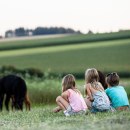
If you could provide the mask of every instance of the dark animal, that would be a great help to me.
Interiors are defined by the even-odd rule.
[[[8,111],[9,111],[9,102],[11,98],[12,100],[12,109],[15,108],[17,110],[23,110],[23,102],[25,102],[26,108],[28,107],[30,111],[30,103],[27,92],[27,87],[25,82],[21,77],[14,75],[7,75],[0,79],[0,110],[2,111],[3,102],[4,98],[4,96],[6,96],[5,101],[5,106]]]
[[[106,78],[103,72],[102,72],[98,70],[99,80],[99,81],[102,85],[104,89],[108,89],[106,88],[108,87],[105,79]]]
[[[31,105],[29,97],[27,93],[26,93],[24,102],[25,104],[26,110],[31,110]],[[11,96],[12,102],[12,107],[11,105],[12,109],[13,110],[14,110],[15,104],[14,103],[15,101],[14,96]]]

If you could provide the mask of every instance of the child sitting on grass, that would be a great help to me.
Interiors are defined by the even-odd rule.
[[[125,91],[124,87],[119,85],[119,78],[118,74],[114,72],[115,73],[111,73],[107,75],[106,79],[107,85],[108,83],[108,88],[106,89],[106,93],[110,99],[113,107],[118,110],[128,110],[129,106],[129,103],[126,91]]]
[[[103,87],[99,81],[98,83],[99,79],[99,76],[97,70],[94,68],[90,69],[87,69],[85,73],[85,91],[87,96],[86,101],[86,103],[90,109],[92,113],[101,112],[111,111],[112,109],[110,105],[110,102],[108,97],[105,92]]]
[[[56,98],[56,102],[58,105],[59,106],[54,109],[54,112],[60,112],[58,111],[63,110],[66,117],[67,116],[78,114],[85,114],[86,112],[87,107],[83,97],[81,93],[76,87],[75,78],[72,74],[69,74],[65,76],[62,80],[62,92],[61,96],[59,96]]]

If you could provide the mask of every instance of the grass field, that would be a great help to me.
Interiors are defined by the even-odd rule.
[[[106,34],[98,35],[73,35],[64,36],[56,38],[56,37],[49,38],[31,39],[29,40],[27,39],[7,41],[0,41],[0,66],[11,65],[20,69],[30,68],[34,68],[39,69],[43,72],[47,72],[60,73],[81,73],[84,75],[85,70],[90,67],[94,67],[105,72],[117,71],[118,72],[130,72],[130,46],[129,31],[126,35],[121,33],[115,34],[111,33],[111,35]],[[39,130],[43,129],[52,130],[90,130],[109,130],[114,129],[123,130],[121,129],[128,130],[130,127],[130,111],[125,112],[107,113],[90,114],[81,116],[65,117],[62,112],[58,113],[59,114],[51,113],[54,107],[55,99],[61,92],[61,79],[56,78],[52,79],[40,79],[36,77],[32,77],[35,79],[25,79],[28,87],[28,92],[31,100],[32,106],[32,110],[29,112],[25,111],[21,112],[11,112],[4,111],[0,113],[0,129],[5,130],[35,130],[35,129]],[[127,92],[130,101],[130,79],[121,79],[120,84],[124,86]],[[84,79],[80,80],[76,80],[78,89],[84,94],[83,86],[84,82]]]
[[[58,41],[60,42],[61,40],[59,39],[63,39],[63,41],[66,37],[70,38],[69,37],[71,38],[71,35],[63,34],[65,35],[60,34],[62,35],[58,34],[60,35],[48,35],[42,36],[26,37],[21,37],[13,38],[9,38],[1,40],[0,41],[0,48],[1,52],[3,50],[11,50],[15,49],[30,48],[39,47],[44,46],[42,47],[46,46],[55,45]]]
[[[130,71],[130,66],[129,68],[130,62],[130,51],[130,39],[125,39],[127,40],[122,40],[106,41],[102,42],[88,43],[72,45],[55,46],[51,47],[42,47],[38,48],[22,49],[18,50],[2,51],[0,53],[0,65],[12,65],[16,67],[21,69],[28,68],[37,68],[41,70],[46,72],[47,71],[57,73],[64,73],[62,72],[71,73],[84,73],[85,69],[90,67],[94,67],[103,71],[109,71],[126,72]]]
[[[0,114],[0,129],[5,130],[37,130],[35,129],[39,130],[43,129],[48,130],[80,130],[78,129],[85,130],[116,130],[114,129],[123,130],[121,129],[128,130],[130,127],[130,113],[129,111],[125,112],[105,113],[92,114],[88,113],[88,115],[84,115],[80,116],[80,115],[69,117],[65,117],[62,112],[55,114],[56,113],[52,113],[52,111],[54,107],[53,105],[49,106],[44,106],[42,105],[38,107],[34,107],[30,112],[23,111],[25,112],[8,112],[4,111],[1,113]]]
[[[3,42],[0,43],[0,47],[4,47],[3,48],[7,45],[8,47],[4,50],[0,51],[0,66],[11,65],[20,69],[33,68],[35,68],[47,73],[49,72],[62,74],[63,73],[80,73],[82,74],[82,78],[83,80],[85,70],[88,68],[94,67],[105,72],[110,72],[114,71],[127,73],[130,72],[130,39],[125,39],[103,40],[109,35],[107,34],[102,34],[103,38],[99,33],[99,35],[85,35],[63,35],[58,37],[44,38],[41,37],[40,39],[36,38],[37,39],[29,40],[26,39],[11,41],[10,45],[8,39],[3,45]],[[34,78],[33,82],[28,80],[27,79],[27,83],[30,93],[30,95],[32,102],[37,103],[35,102],[40,103],[44,102],[46,103],[50,102],[54,102],[56,96],[60,94],[61,86],[59,80],[48,80],[40,79],[44,81],[37,82]],[[37,44],[36,40],[43,44],[52,41],[54,43],[59,41],[60,45],[54,46],[53,45],[40,47],[40,43],[35,49],[35,47],[33,48],[34,44]],[[98,38],[98,36],[99,36],[100,41],[102,39],[102,41],[84,42],[88,40],[90,40]],[[9,47],[14,46],[21,47],[18,49],[5,50]],[[30,48],[26,48],[22,47],[26,44],[30,46]],[[63,42],[65,40],[70,42],[70,44],[68,42],[67,45]],[[113,37],[112,33],[109,37],[109,38],[113,39]],[[79,41],[75,44],[71,42],[74,41]],[[51,98],[48,98],[49,95],[52,95]],[[121,36],[116,34],[118,37]],[[85,84],[83,83],[78,86]],[[127,86],[129,85],[125,85],[123,86]],[[83,92],[82,87],[81,90]],[[127,80],[126,83],[128,82]],[[39,96],[36,95],[38,94]]]
[[[48,104],[55,103],[55,100],[57,96],[61,94],[61,80],[51,79],[53,80],[47,80],[39,81],[34,79],[32,80],[26,80],[27,85],[28,87],[28,91],[32,104]],[[120,85],[124,86],[127,92],[129,99],[130,101],[130,79],[121,79],[120,84]],[[83,95],[84,96],[85,96],[84,89],[83,84],[84,86],[84,81],[83,79],[81,80],[76,80],[77,82],[77,87],[81,92]]]
[[[91,114],[88,110],[88,114],[80,116],[80,115],[68,117],[64,117],[63,112],[56,113],[58,114],[52,112],[53,108],[56,107],[56,103],[54,106],[54,101],[56,96],[60,94],[61,88],[61,81],[59,80],[54,80],[39,81],[33,80],[26,80],[28,87],[28,91],[31,99],[32,105],[31,111],[25,111],[25,108],[23,112],[16,112],[18,111],[12,112],[13,111],[8,112],[4,109],[0,114],[0,129],[3,130],[35,130],[35,129],[39,130],[43,129],[50,130],[80,130],[78,129],[85,130],[109,130],[114,129],[123,130],[121,129],[128,130],[130,127],[130,123],[129,125],[130,117],[130,111],[122,112],[109,113],[105,113]],[[130,100],[130,80],[128,79],[121,79],[121,84],[125,86],[125,90],[126,89]],[[78,87],[81,91],[83,94],[83,89],[82,85],[84,84],[84,80],[77,80],[77,83]],[[37,102],[38,104],[35,103]]]
[[[104,41],[115,40],[127,39],[130,38],[130,32],[129,30],[127,31],[115,32],[111,33],[87,34],[88,35],[80,34],[73,34],[51,35],[38,36],[30,37],[26,37],[20,38],[22,37],[16,38],[6,39],[0,40],[0,50],[10,50],[14,49],[31,48],[38,47],[51,46],[60,45],[64,45],[68,44],[68,45],[72,44],[76,44],[90,42]]]

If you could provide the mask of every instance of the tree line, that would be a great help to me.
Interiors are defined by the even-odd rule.
[[[68,34],[66,33],[75,34],[81,34],[81,33],[80,31],[76,31],[70,28],[58,27],[38,27],[34,29],[26,29],[23,27],[18,27],[20,28],[16,28],[15,30],[7,30],[5,33],[5,37],[13,37],[28,36],[42,35],[55,34]]]

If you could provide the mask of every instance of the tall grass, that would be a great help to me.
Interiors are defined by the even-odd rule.
[[[27,82],[29,96],[32,103],[33,104],[46,104],[55,103],[55,100],[57,96],[61,94],[61,84],[59,80],[55,79],[49,80],[47,79],[42,81],[40,80],[26,80],[26,84]]]
[[[130,79],[128,78],[129,79],[125,79],[121,80],[121,83],[119,84],[123,85],[127,93],[127,95],[129,99],[130,102]]]
[[[32,80],[33,79],[29,80],[30,79],[26,80],[26,84],[27,82],[29,96],[32,103],[33,104],[54,104],[55,102],[56,97],[61,94],[61,80],[57,79],[53,79],[49,80],[48,79],[41,81],[43,80],[34,80],[36,79]],[[129,99],[130,101],[130,81],[127,79],[123,79],[120,84],[123,85],[127,92]],[[81,92],[83,95],[84,97],[84,86],[83,88],[84,81],[82,80],[77,80],[77,87]]]

